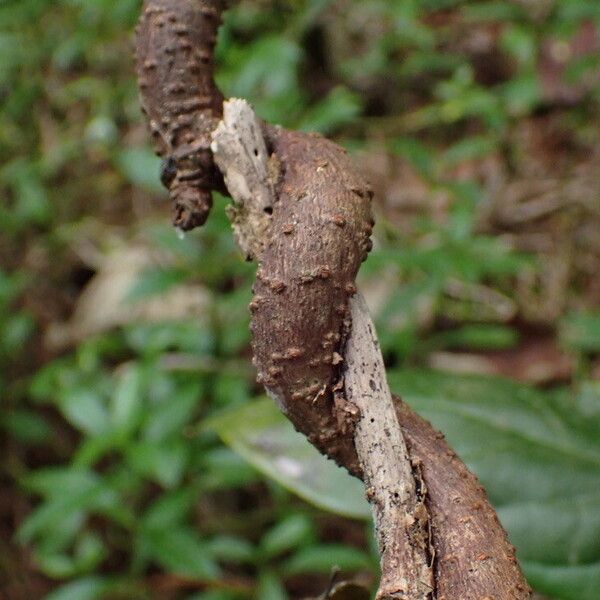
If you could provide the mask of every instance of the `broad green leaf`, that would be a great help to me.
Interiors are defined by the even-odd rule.
[[[206,423],[204,427],[216,430],[225,442],[254,466],[306,500],[318,506],[349,517],[364,518],[371,514],[362,493],[362,483],[349,477],[345,471],[325,459],[309,445],[303,435],[293,430],[292,426],[282,417],[272,401],[265,399],[217,416]]]
[[[530,387],[495,378],[456,376],[432,372],[407,371],[403,372],[392,371],[388,375],[392,389],[397,392],[418,412],[446,434],[450,442],[460,455],[475,471],[483,481],[492,500],[498,507],[518,502],[541,501],[597,492],[600,488],[600,439],[585,427],[585,420],[578,413],[574,401],[559,395],[544,393]]]
[[[579,566],[575,565],[567,566],[531,562],[527,560],[522,560],[521,564],[527,577],[534,588],[555,598],[563,600],[597,600],[600,587],[600,562]]]
[[[213,559],[230,563],[241,564],[252,564],[256,558],[256,551],[253,545],[241,538],[229,535],[219,535],[211,538],[207,543],[207,549],[210,555]]]
[[[417,411],[445,433],[450,443],[483,482],[518,552],[528,576],[539,591],[560,600],[597,600],[597,583],[600,579],[600,425],[600,387],[589,384],[582,386],[578,397],[568,391],[546,392],[498,378],[458,376],[427,371],[390,371],[390,385]],[[332,465],[308,445],[287,423],[274,404],[262,400],[214,420],[212,424],[228,444],[258,468],[304,498],[322,507],[356,517],[369,518],[369,512],[359,485],[342,471],[333,470],[329,478],[315,477],[316,473],[329,473]],[[305,477],[301,467],[309,463],[312,477]],[[294,465],[300,476],[290,476],[288,465]],[[346,500],[340,512],[340,497]]]
[[[62,393],[59,399],[59,407],[65,418],[75,427],[84,433],[91,436],[99,435],[107,431],[109,424],[109,419],[104,400],[95,390],[79,388],[69,388]]]
[[[46,497],[60,497],[76,495],[95,489],[101,485],[101,479],[97,474],[89,470],[77,468],[50,467],[45,469],[40,469],[27,476],[22,482],[30,491]]]
[[[449,441],[482,481],[517,549],[527,575],[536,589],[550,596],[566,600],[596,600],[598,587],[590,586],[589,581],[600,578],[600,488],[600,442],[597,425],[591,428],[587,417],[579,412],[574,398],[567,394],[551,394],[499,379],[448,376],[434,373],[404,372],[390,375],[391,385],[421,414],[447,435]],[[600,393],[595,403],[600,407]]]

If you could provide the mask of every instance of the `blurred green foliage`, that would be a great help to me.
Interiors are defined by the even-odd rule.
[[[207,227],[180,241],[168,227],[157,167],[140,114],[132,65],[132,32],[141,0],[6,0],[0,4],[0,392],[3,404],[0,425],[8,440],[1,474],[14,494],[28,497],[31,506],[14,539],[32,555],[20,565],[55,599],[182,597],[196,600],[285,599],[309,574],[324,589],[331,567],[376,574],[377,568],[368,530],[362,523],[342,526],[354,532],[339,542],[330,532],[336,520],[297,500],[275,481],[289,450],[281,445],[279,471],[250,458],[231,429],[220,433],[237,453],[222,444],[207,424],[245,414],[256,437],[263,429],[249,419],[259,393],[250,364],[247,305],[254,268],[239,260],[219,198]],[[354,150],[377,144],[408,163],[428,185],[428,194],[449,197],[447,218],[419,217],[410,231],[399,230],[387,214],[380,214],[376,248],[363,270],[364,285],[383,277],[392,289],[377,317],[382,346],[394,372],[406,365],[422,365],[429,351],[449,349],[507,349],[517,345],[521,333],[505,312],[514,299],[514,279],[524,268],[536,268],[535,257],[515,252],[500,238],[476,232],[475,213],[486,194],[478,180],[448,177],[452,167],[499,152],[518,153],[507,144],[507,131],[521,120],[548,108],[536,61],[546,38],[569,39],[583,23],[600,24],[600,5],[588,0],[520,1],[390,0],[245,0],[228,11],[218,45],[218,81],[226,95],[248,97],[262,117],[290,127],[324,132]],[[560,327],[560,342],[580,360],[574,395],[558,392],[560,415],[552,398],[494,380],[462,391],[451,410],[434,402],[453,381],[442,376],[414,402],[439,427],[465,430],[465,423],[450,414],[461,402],[474,405],[482,398],[480,421],[491,420],[490,398],[500,408],[493,427],[505,433],[540,414],[555,423],[545,456],[555,484],[580,487],[568,465],[558,470],[551,451],[597,422],[600,392],[589,380],[589,357],[598,352],[598,313],[589,308],[567,315]],[[68,317],[94,269],[82,261],[77,244],[98,232],[103,253],[117,236],[124,245],[140,238],[167,259],[159,266],[143,270],[127,294],[128,310],[191,282],[208,291],[208,309],[202,319],[130,320],[79,341],[61,354],[44,349],[43,336],[49,325]],[[469,436],[452,438],[479,472],[499,504],[519,507],[506,516],[533,583],[550,597],[597,599],[600,548],[567,522],[523,535],[523,515],[535,514],[538,499],[518,495],[535,483],[528,470],[485,465],[487,436],[471,424]],[[488,24],[499,31],[499,50],[511,68],[484,80],[472,56],[457,43],[471,28]],[[584,129],[600,98],[597,85],[564,111],[569,119]],[[574,88],[600,63],[595,55],[571,60],[564,76]],[[322,500],[325,492],[283,482],[303,497],[342,514],[357,513]],[[507,465],[525,448],[498,434]],[[569,423],[568,402],[589,419],[586,425]],[[581,499],[581,511],[597,511],[597,497]],[[565,498],[548,496],[547,515]],[[525,406],[513,406],[524,395]]]
[[[600,552],[600,449],[598,434],[600,423],[599,386],[588,383],[574,399],[571,390],[544,392],[496,378],[439,374],[428,371],[392,369],[389,373],[390,385],[401,393],[404,400],[447,435],[449,443],[479,476],[513,542],[519,550],[522,567],[537,590],[568,599],[594,598],[600,582],[598,559]],[[344,512],[359,518],[370,519],[370,510],[356,481],[338,469],[312,448],[304,437],[297,433],[273,403],[266,399],[229,411],[207,423],[253,465],[308,500],[335,512]],[[344,508],[339,507],[340,497],[345,499]]]

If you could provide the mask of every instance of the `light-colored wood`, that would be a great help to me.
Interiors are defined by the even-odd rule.
[[[355,405],[361,413],[354,434],[355,446],[362,466],[367,497],[372,507],[381,559],[382,578],[377,598],[381,599],[406,598],[424,600],[430,599],[433,589],[432,554],[429,537],[429,518],[424,501],[424,484],[412,466],[406,444],[401,431],[391,393],[386,379],[385,368],[375,328],[362,295],[358,293],[350,299],[352,328],[345,350],[344,383],[347,401]]]
[[[228,210],[237,243],[248,260],[259,258],[268,235],[273,207],[276,200],[274,181],[277,175],[276,166],[269,157],[260,121],[249,104],[245,100],[231,99],[224,103],[223,118],[213,133],[211,146],[216,164],[223,174],[227,188],[233,199],[233,204]]]

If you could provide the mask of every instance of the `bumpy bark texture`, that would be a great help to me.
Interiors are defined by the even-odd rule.
[[[282,409],[311,442],[356,474],[360,472],[351,443],[337,444],[340,433],[352,441],[352,413],[347,411],[340,385],[341,348],[349,327],[348,298],[356,291],[354,280],[360,264],[367,257],[373,223],[370,210],[371,191],[359,176],[344,150],[322,137],[270,128],[269,135],[271,151],[278,157],[281,171],[276,193],[278,199],[273,209],[270,237],[259,262],[251,307],[252,316],[253,349],[260,380],[271,393],[278,398]]]
[[[522,575],[515,553],[482,486],[447,443],[442,435],[398,398],[394,397],[397,415],[413,462],[421,471],[427,490],[427,506],[431,517],[430,522],[433,546],[435,551],[434,570],[436,600],[524,600],[531,597],[531,591]]]
[[[157,153],[164,158],[161,179],[170,192],[173,208],[173,224],[185,231],[204,224],[212,204],[211,189],[222,189],[222,178],[214,165],[210,149],[211,133],[221,118],[223,98],[213,82],[213,55],[224,2],[199,0],[146,0],[136,33],[136,64],[142,107],[147,118]]]

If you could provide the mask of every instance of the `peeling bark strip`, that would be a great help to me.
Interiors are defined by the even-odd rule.
[[[221,175],[214,166],[210,149],[211,133],[219,121],[222,111],[222,97],[215,85],[213,75],[213,53],[222,11],[225,4],[223,0],[146,0],[136,32],[136,65],[142,108],[147,118],[157,153],[164,158],[161,179],[170,192],[174,225],[185,231],[204,224],[212,204],[211,189],[222,189]]]
[[[380,550],[382,579],[378,591],[378,599],[410,598],[417,600],[431,600],[434,589],[432,564],[433,550],[430,545],[429,516],[425,503],[425,485],[418,470],[413,471],[408,451],[399,424],[391,394],[387,383],[384,364],[375,330],[363,298],[359,293],[350,299],[352,330],[345,349],[344,384],[347,400],[357,406],[361,416],[357,423],[354,441],[363,471],[366,494],[373,508],[376,533]]]
[[[225,103],[223,119],[213,133],[211,148],[214,153],[215,161],[224,175],[226,186],[233,200],[233,205],[227,208],[236,240],[247,260],[257,259],[261,256],[270,234],[271,218],[276,200],[275,186],[279,179],[280,165],[275,155],[269,156],[263,131],[263,125],[247,102],[243,100],[231,99]]]
[[[371,247],[370,191],[343,150],[323,138],[265,126],[246,107],[233,107],[213,135],[216,159],[234,199],[233,226],[244,253],[259,260],[252,310],[253,346],[261,380],[294,424],[311,442],[351,472],[365,478],[377,523],[383,569],[379,600],[525,600],[531,593],[521,574],[514,553],[482,487],[436,431],[395,397],[392,407],[377,342],[366,308],[355,296],[355,274]],[[210,204],[205,195],[222,183],[212,164],[209,135],[216,128],[222,100],[212,81],[212,52],[223,0],[147,0],[138,35],[138,73],[145,109],[159,141],[158,151],[171,159],[164,174],[176,204],[176,225],[186,230],[204,221]],[[370,429],[371,419],[382,424]],[[432,558],[434,581],[429,577]]]

